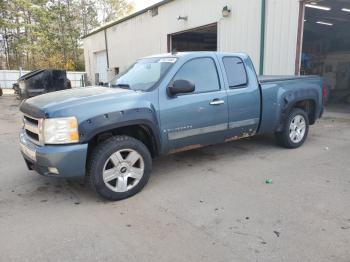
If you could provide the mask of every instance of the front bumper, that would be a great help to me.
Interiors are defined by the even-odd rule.
[[[88,144],[62,145],[39,146],[30,141],[22,129],[20,136],[21,151],[24,158],[29,169],[37,171],[40,174],[45,176],[64,177],[80,177],[85,176],[86,170],[86,164]],[[57,170],[57,172],[52,172],[52,170]]]

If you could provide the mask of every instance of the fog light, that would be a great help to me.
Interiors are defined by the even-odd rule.
[[[59,172],[58,169],[54,167],[48,167],[48,171],[53,174],[57,174],[58,176]]]

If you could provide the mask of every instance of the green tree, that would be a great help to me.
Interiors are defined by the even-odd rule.
[[[106,23],[112,21],[120,19],[128,15],[133,11],[134,7],[129,3],[125,0],[101,0],[99,1],[98,1],[100,8],[99,8],[101,12],[102,16],[102,23]]]
[[[100,25],[100,22],[105,22],[118,19],[128,14],[132,11],[132,6],[128,4],[125,0],[101,0],[97,1],[91,0],[0,0],[0,68],[17,69],[22,66],[24,69],[47,68],[54,68],[72,70],[84,70],[83,54],[81,37]],[[106,19],[98,19],[104,17]]]

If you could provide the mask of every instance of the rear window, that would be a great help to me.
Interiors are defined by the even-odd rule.
[[[223,62],[227,76],[230,89],[231,88],[240,88],[245,87],[248,83],[247,74],[243,62],[240,58],[236,57],[223,57]]]

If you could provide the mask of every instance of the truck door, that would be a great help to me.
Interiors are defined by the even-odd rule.
[[[182,65],[173,78],[170,84],[176,80],[188,80],[195,84],[195,92],[184,94],[179,94],[175,96],[169,96],[163,89],[164,94],[160,94],[160,114],[162,134],[167,143],[168,151],[180,151],[194,148],[209,144],[213,144],[224,141],[228,126],[228,110],[226,90],[221,86],[219,73],[215,61],[216,57],[200,57],[189,60]]]
[[[228,140],[234,140],[243,136],[250,136],[256,133],[259,125],[260,119],[261,102],[259,86],[253,66],[249,58],[244,61],[241,58],[233,56],[220,56],[219,60],[222,66],[224,73],[224,77],[226,84],[228,99],[229,118]]]

